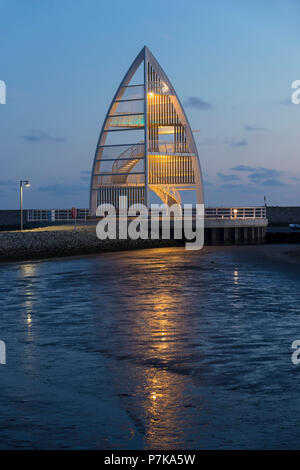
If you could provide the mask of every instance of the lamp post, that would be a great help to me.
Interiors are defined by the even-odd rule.
[[[29,187],[31,186],[28,180],[20,180],[20,223],[21,231],[23,231],[23,182],[25,185],[25,187]]]

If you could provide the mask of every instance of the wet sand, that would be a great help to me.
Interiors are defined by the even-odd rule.
[[[0,232],[0,261],[21,261],[39,259],[45,259],[63,257],[84,256],[108,252],[148,249],[170,247],[177,247],[184,244],[178,240],[153,240],[149,239],[143,240],[139,239],[135,240],[100,240],[96,237],[95,228],[95,224],[90,224],[85,226],[79,224],[75,230],[73,225],[67,225],[53,226],[31,229],[31,230],[4,232]],[[300,260],[300,244],[279,244],[249,245],[241,245],[204,247],[204,251],[216,250],[220,249],[243,255],[253,257],[258,259],[266,259],[279,263],[288,263],[299,264]]]
[[[1,338],[7,345],[7,365],[1,367],[0,381],[1,395],[0,449],[160,449],[165,450],[196,449],[299,449],[300,394],[299,367],[291,362],[293,340],[299,339],[299,306],[300,298],[298,265],[290,262],[295,257],[286,252],[300,252],[300,246],[267,246],[245,246],[207,247],[197,252],[186,251],[183,247],[95,254],[75,259],[67,258],[38,262],[0,264],[0,280]]]
[[[132,239],[101,240],[97,238],[94,226],[77,227],[77,230],[70,226],[59,226],[40,228],[30,230],[6,232],[0,232],[0,261],[20,261],[84,255],[108,252],[133,250],[175,246],[181,244],[176,240],[144,239],[130,240]]]
[[[256,247],[258,255],[259,254],[266,256],[271,259],[275,261],[280,261],[287,262],[295,264],[300,264],[300,245],[278,244],[274,245],[261,245]]]

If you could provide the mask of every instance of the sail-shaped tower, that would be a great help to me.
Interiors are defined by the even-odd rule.
[[[119,196],[127,196],[128,205],[142,203],[149,207],[149,194],[152,190],[166,205],[181,204],[181,190],[192,190],[196,195],[194,203],[203,204],[203,188],[200,164],[196,144],[184,110],[169,79],[146,45],[135,59],[122,81],[113,99],[106,116],[99,138],[95,154],[91,178],[90,197],[90,214],[95,216],[98,205],[105,203],[113,204],[118,210]]]

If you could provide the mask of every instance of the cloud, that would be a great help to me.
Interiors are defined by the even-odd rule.
[[[273,169],[262,167],[255,167],[244,165],[239,165],[232,168],[230,169],[233,171],[246,172],[251,173],[249,176],[250,178],[255,179],[275,177],[279,176],[283,173],[275,169]]]
[[[91,173],[91,171],[82,170],[81,172],[80,170],[80,174],[83,175],[90,175]]]
[[[239,176],[235,175],[236,174],[231,174],[227,175],[222,173],[218,173],[219,178],[223,181],[225,182],[228,181],[238,181],[240,180]]]
[[[219,186],[219,188],[223,190],[236,191],[238,191],[239,195],[241,194],[248,193],[253,193],[253,186],[241,183],[237,184],[229,183],[225,183]],[[255,191],[259,191],[259,189],[255,189]]]
[[[212,108],[212,106],[210,103],[206,102],[200,98],[199,97],[191,96],[190,97],[189,96],[184,104],[185,107],[188,107],[200,110],[208,110]]]
[[[284,106],[291,105],[293,104],[291,98],[291,97],[288,98],[283,100],[277,101],[275,101],[275,104],[284,105]]]
[[[236,166],[232,168],[231,169],[231,170],[236,171],[249,172],[253,171],[257,171],[257,168],[249,166],[243,165],[240,165]]]
[[[230,146],[235,148],[239,147],[243,147],[248,145],[248,141],[244,138],[239,141],[231,141],[229,144]]]
[[[245,125],[244,128],[247,132],[264,132],[269,130],[268,128],[262,127],[257,126],[257,127],[252,126],[248,125]]]
[[[278,170],[265,168],[259,168],[254,172],[249,174],[248,177],[251,180],[256,181],[260,181],[267,178],[267,179],[272,178],[277,178],[282,174]]]
[[[8,180],[0,180],[0,185],[1,189],[0,194],[3,195],[8,190],[16,191],[17,187],[17,184],[19,184],[19,181],[6,179]]]
[[[37,188],[37,191],[55,193],[59,195],[70,195],[78,193],[78,191],[87,191],[87,188],[80,183],[73,183],[69,184],[57,184],[45,186],[41,186]]]
[[[39,132],[34,132],[30,134],[21,136],[21,140],[22,139],[27,142],[37,143],[46,142],[55,142],[57,143],[64,142],[67,140],[64,138],[52,136],[46,133],[37,131]]]
[[[279,170],[261,167],[253,167],[244,165],[240,165],[232,168],[233,171],[246,172],[249,174],[247,176],[250,183],[257,185],[268,186],[282,186],[286,184],[280,179],[283,173]]]
[[[286,184],[278,178],[272,178],[274,179],[269,179],[262,182],[261,181],[261,185],[266,186],[282,186]]]
[[[0,180],[0,186],[14,186],[16,185],[16,181],[10,180]]]

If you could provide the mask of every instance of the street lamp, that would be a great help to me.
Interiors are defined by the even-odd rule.
[[[28,180],[20,180],[20,221],[21,231],[23,231],[23,182],[26,188],[31,186]]]

